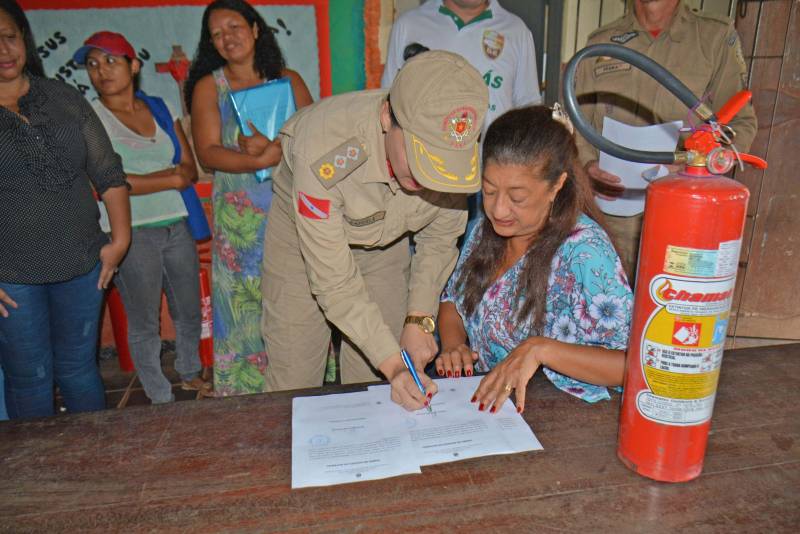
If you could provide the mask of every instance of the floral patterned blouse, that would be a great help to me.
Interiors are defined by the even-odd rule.
[[[632,307],[632,293],[619,258],[605,231],[593,219],[581,214],[572,233],[559,248],[553,258],[548,285],[545,322],[543,336],[568,343],[600,346],[615,350],[625,350],[628,342]],[[480,242],[482,224],[478,223],[467,238],[457,265],[443,293],[441,300],[454,303],[464,323],[470,346],[479,356],[476,366],[477,371],[486,372],[493,368],[524,340],[537,334],[528,322],[521,324],[515,321],[516,312],[515,303],[518,278],[524,261],[524,256],[489,287],[472,315],[465,318],[463,295],[457,294],[456,285],[467,257]],[[607,388],[582,382],[543,367],[543,372],[557,388],[591,403],[610,398]]]

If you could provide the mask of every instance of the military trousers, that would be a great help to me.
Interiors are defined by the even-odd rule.
[[[266,379],[266,391],[275,391],[322,386],[331,336],[331,328],[311,291],[299,245],[298,236],[293,220],[283,209],[274,204],[269,215],[264,246],[262,286],[262,313],[261,332],[264,339],[268,360]],[[365,283],[370,297],[380,308],[384,321],[399,340],[407,310],[410,264],[409,239],[403,238],[387,247],[376,249],[351,248],[359,272]],[[356,346],[344,334],[340,354],[341,383],[355,383],[381,380],[379,373]]]
[[[605,214],[606,223],[613,239],[627,275],[629,284],[633,290],[635,278],[636,273],[643,218],[643,213],[628,217]]]

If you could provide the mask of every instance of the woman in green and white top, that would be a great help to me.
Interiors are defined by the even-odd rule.
[[[160,307],[162,289],[166,295],[176,332],[176,370],[182,378],[182,388],[211,394],[211,386],[200,378],[201,364],[198,351],[201,329],[199,286],[199,264],[195,244],[186,223],[187,212],[180,191],[190,186],[197,176],[193,155],[180,125],[163,101],[136,91],[136,77],[141,66],[132,46],[122,35],[110,32],[99,32],[92,35],[74,55],[74,61],[85,66],[91,81],[99,96],[92,104],[123,163],[131,188],[132,237],[129,252],[119,267],[115,283],[119,290],[128,316],[128,335],[131,355],[146,394],[154,404],[174,401],[171,385],[164,375],[161,364]]]

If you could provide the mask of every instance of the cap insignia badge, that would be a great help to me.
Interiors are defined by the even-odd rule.
[[[443,129],[447,132],[451,146],[458,148],[462,147],[465,143],[466,138],[472,133],[473,126],[477,115],[474,109],[470,107],[460,107],[450,112],[445,119]]]

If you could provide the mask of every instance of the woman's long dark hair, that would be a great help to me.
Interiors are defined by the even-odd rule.
[[[580,213],[584,213],[603,226],[603,217],[594,200],[588,179],[579,163],[577,147],[573,136],[563,124],[552,118],[553,110],[543,105],[510,110],[495,120],[488,129],[483,146],[483,164],[522,165],[533,169],[535,175],[553,187],[564,172],[568,173],[563,185],[554,199],[551,214],[525,254],[515,298],[515,320],[519,323],[530,321],[534,332],[540,332],[544,324],[546,308],[546,296],[552,261],[557,250],[572,232]],[[507,239],[496,234],[489,219],[485,218],[480,229],[480,240],[466,260],[457,283],[458,290],[464,294],[464,308],[468,316],[474,313],[485,292],[495,280],[504,259]]]
[[[242,15],[250,28],[255,23],[258,28],[258,36],[255,42],[254,68],[262,78],[269,80],[280,77],[282,71],[285,67],[285,61],[273,32],[260,15],[250,4],[243,0],[215,0],[208,5],[203,14],[200,38],[185,86],[184,96],[188,110],[191,110],[192,95],[194,87],[200,79],[226,64],[226,62],[214,47],[208,26],[210,16],[213,11],[223,9],[235,11]]]
[[[39,57],[33,33],[27,18],[24,12],[15,0],[0,0],[0,9],[8,14],[13,20],[22,33],[24,43],[26,50],[26,55],[24,72],[29,75],[44,77],[45,75],[41,61]]]

